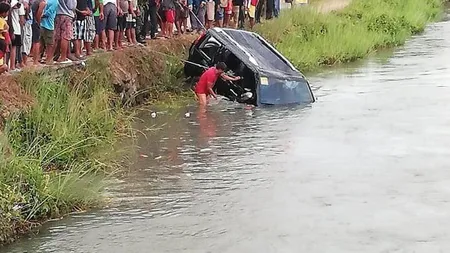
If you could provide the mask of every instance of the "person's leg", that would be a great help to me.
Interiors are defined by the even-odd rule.
[[[136,22],[132,22],[131,33],[131,38],[132,44],[136,45],[137,44],[136,31]]]
[[[152,6],[150,7],[149,8],[150,27],[150,35],[152,39],[156,38],[156,35],[158,26],[157,11],[157,7],[155,6]]]
[[[42,39],[41,40],[44,47],[45,45],[46,49],[46,64],[49,65],[53,64],[54,48],[54,31],[49,30],[45,29],[42,29],[41,35]]]
[[[266,19],[268,19],[269,20],[273,18],[274,1],[275,0],[267,0],[266,5]]]
[[[205,23],[206,7],[207,6],[202,6],[204,7],[199,7],[199,8],[198,12],[197,17],[200,23],[199,26],[199,30],[204,29]]]
[[[200,29],[199,26],[199,24],[197,20],[197,15],[198,9],[194,7],[192,11],[190,11],[190,17],[191,27],[192,31],[195,31]]]
[[[107,50],[110,51],[113,49],[114,37],[115,31],[117,28],[117,10],[115,5],[111,3],[109,3],[104,6],[105,24],[105,28],[108,42],[107,43]]]
[[[214,20],[214,15],[215,5],[214,1],[207,1],[206,4],[206,19],[207,17],[206,24],[206,28],[208,29],[212,28],[212,24]]]
[[[73,43],[74,49],[74,54],[76,58],[80,59],[81,57],[81,45],[83,38],[83,32],[84,30],[82,21],[78,20],[77,20],[73,22],[74,32],[74,39]]]
[[[278,18],[280,11],[280,1],[282,0],[274,0],[274,14],[275,18]],[[263,0],[259,0],[261,1]]]
[[[215,18],[215,26],[219,27],[223,27],[223,21],[224,17],[223,8],[218,5],[217,7],[216,5]]]
[[[238,20],[239,18],[238,24],[239,22],[239,27],[240,29],[244,29],[245,17],[244,6],[242,5],[243,6],[239,6],[239,15]]]
[[[69,17],[64,15],[59,15],[61,19],[61,34],[60,53],[60,57],[58,61],[61,62],[65,62],[70,54],[70,50],[69,45],[70,42],[73,38],[73,29],[72,18]]]
[[[101,33],[100,26],[100,18],[99,16],[95,16],[94,18],[95,24],[95,29],[96,31],[92,48],[95,50],[99,48],[99,42]]]
[[[234,23],[233,25],[235,26],[233,26],[236,30],[238,27],[239,23],[239,19],[240,7],[238,6],[233,6],[232,18]]]
[[[15,70],[16,66],[16,54],[17,50],[15,45],[13,43],[11,47],[10,58],[10,70]]]
[[[131,22],[127,22],[126,28],[125,32],[128,43],[131,44],[133,43],[131,37]]]
[[[207,98],[206,94],[198,94],[197,92],[196,96],[197,94],[198,101],[200,106],[206,106],[207,104]]]

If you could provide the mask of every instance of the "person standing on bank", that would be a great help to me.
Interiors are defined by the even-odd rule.
[[[105,23],[105,27],[107,38],[107,50],[112,52],[113,48],[115,32],[117,29],[117,18],[118,16],[122,16],[121,10],[119,6],[118,0],[103,0],[104,5],[103,7]]]
[[[77,0],[58,0],[58,5],[54,27],[54,37],[55,43],[60,44],[60,55],[58,61],[60,63],[69,63],[72,61],[67,59],[70,53],[69,46],[70,41],[73,39],[73,26],[72,21],[75,15],[75,11],[77,3]]]
[[[224,73],[227,67],[225,63],[219,61],[214,68],[212,67],[206,70],[201,76],[195,87],[195,92],[198,99],[200,105],[203,106],[207,104],[209,95],[217,99],[217,96],[213,90],[215,83],[220,76],[223,80],[232,81],[237,81],[243,79],[240,77],[230,77]]]

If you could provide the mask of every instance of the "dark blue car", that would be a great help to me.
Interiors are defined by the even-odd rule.
[[[200,36],[190,47],[188,60],[185,64],[184,71],[186,76],[195,78],[200,76],[206,68],[213,66],[218,62],[224,61],[233,75],[243,76],[243,80],[233,83],[219,79],[215,86],[216,92],[234,101],[243,102],[256,105],[279,105],[292,104],[313,103],[315,99],[308,82],[302,73],[297,70],[293,65],[263,38],[256,33],[240,30],[224,28],[213,28]]]

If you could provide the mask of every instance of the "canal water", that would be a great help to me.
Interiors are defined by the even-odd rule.
[[[142,133],[137,143],[139,147],[131,158],[133,163],[127,175],[110,191],[113,198],[108,207],[98,211],[75,215],[60,221],[47,223],[38,235],[23,239],[0,252],[21,252],[58,253],[81,252],[109,253],[184,252],[302,252],[315,253],[366,252],[447,252],[450,247],[450,96],[450,22],[444,21],[430,26],[425,33],[413,39],[386,59],[372,59],[357,66],[338,70],[331,70],[310,78],[319,101],[306,107],[259,108],[251,110],[221,101],[212,106],[205,116],[192,109],[190,118],[184,116],[186,109],[151,118],[147,112],[137,124]]]

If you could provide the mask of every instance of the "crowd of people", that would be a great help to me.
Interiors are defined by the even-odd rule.
[[[189,32],[196,32],[216,26],[223,27],[243,28],[247,19],[251,29],[259,20],[262,13],[263,1],[266,11],[266,18],[278,16],[281,0],[148,0],[147,4],[139,6],[137,0],[0,0],[0,74],[8,71],[15,72],[28,65],[35,65],[61,63],[67,63],[82,60],[97,50],[108,51],[123,49],[124,46],[133,46],[145,43],[145,39],[170,38],[174,37],[174,30],[178,34]],[[288,2],[293,0],[284,0]]]

